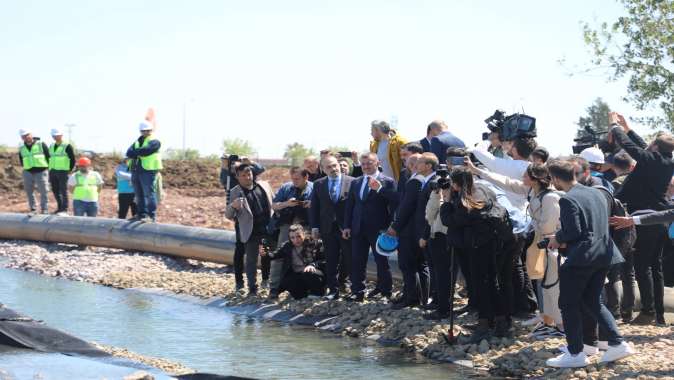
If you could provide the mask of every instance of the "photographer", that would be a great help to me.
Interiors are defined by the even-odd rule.
[[[289,292],[294,299],[300,299],[309,296],[322,296],[325,290],[325,258],[321,241],[316,241],[307,236],[303,225],[294,224],[288,228],[288,232],[290,241],[286,241],[278,250],[272,253],[268,253],[263,248],[260,252],[262,257],[268,256],[274,262],[282,259],[282,271],[280,285],[278,289],[279,294],[285,291]]]
[[[508,191],[525,195],[530,199],[528,209],[535,235],[533,243],[527,250],[527,272],[530,279],[538,280],[539,290],[542,294],[542,303],[540,307],[542,316],[542,323],[534,328],[531,335],[539,338],[556,337],[563,336],[563,324],[561,314],[558,305],[559,292],[558,277],[558,251],[540,249],[539,244],[544,241],[544,237],[554,233],[559,229],[559,204],[560,194],[551,187],[551,179],[546,165],[534,164],[528,167],[522,180],[513,179],[479,168],[468,161],[466,163],[471,172],[501,188]]]
[[[670,181],[674,172],[674,162],[671,157],[674,146],[674,137],[667,133],[660,135],[648,146],[628,125],[623,116],[613,112],[608,115],[611,128],[608,136],[609,142],[614,142],[626,151],[637,163],[633,171],[625,180],[622,188],[615,196],[626,204],[629,212],[648,209],[659,211],[670,208],[667,192]],[[662,269],[663,248],[666,241],[666,231],[663,225],[641,226],[637,227],[637,238],[634,249],[634,264],[641,297],[642,311],[632,323],[639,324],[651,324],[654,320],[658,324],[664,324],[664,285]]]
[[[291,181],[281,186],[275,196],[272,204],[272,208],[275,212],[276,220],[276,224],[279,229],[279,234],[277,247],[281,247],[289,238],[289,230],[292,225],[300,225],[308,230],[309,226],[308,211],[311,203],[310,201],[313,189],[313,183],[308,180],[309,175],[308,171],[299,167],[293,167],[289,170]],[[282,260],[271,261],[270,268],[270,298],[275,299],[278,295],[278,289],[281,278],[281,270],[284,264]]]
[[[443,224],[449,229],[462,229],[464,250],[471,258],[471,270],[472,282],[475,291],[478,311],[478,325],[470,340],[471,343],[478,343],[483,339],[489,339],[491,335],[490,324],[496,323],[495,336],[506,336],[508,329],[506,319],[504,315],[504,307],[503,300],[500,296],[496,265],[497,239],[495,228],[503,227],[491,223],[495,220],[490,217],[493,208],[500,208],[494,194],[483,186],[474,184],[472,175],[465,167],[458,167],[453,169],[450,176],[451,180],[451,201],[443,203],[441,210],[441,217]]]

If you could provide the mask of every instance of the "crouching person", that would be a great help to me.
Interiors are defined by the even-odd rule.
[[[295,224],[289,227],[289,241],[283,244],[279,249],[274,252],[267,252],[262,249],[260,254],[263,256],[268,255],[271,260],[283,259],[283,264],[281,280],[279,288],[279,294],[287,290],[295,300],[307,297],[308,295],[321,296],[325,293],[325,257],[322,244],[320,240],[316,241],[307,236],[301,224]]]

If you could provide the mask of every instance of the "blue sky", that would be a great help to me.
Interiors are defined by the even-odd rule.
[[[165,147],[182,147],[183,103],[187,111],[187,146],[205,153],[219,153],[222,139],[236,137],[251,140],[262,157],[281,157],[286,144],[297,141],[317,148],[343,144],[359,150],[367,148],[370,120],[397,116],[400,133],[410,140],[423,137],[427,123],[437,118],[446,120],[452,131],[469,142],[476,142],[485,129],[483,121],[496,107],[511,112],[522,109],[538,119],[540,142],[554,153],[569,153],[577,119],[594,98],[601,96],[615,109],[632,115],[632,108],[620,101],[625,85],[607,82],[600,73],[570,77],[557,60],[565,57],[570,66],[588,64],[589,56],[582,40],[580,21],[613,21],[623,10],[616,1],[317,1],[118,1],[110,2],[62,1],[2,1],[0,10],[0,144],[19,145],[18,129],[29,128],[37,135],[47,137],[50,128],[74,122],[73,137],[79,147],[101,151],[124,151],[137,135],[137,125],[150,105],[156,109],[160,137]]]

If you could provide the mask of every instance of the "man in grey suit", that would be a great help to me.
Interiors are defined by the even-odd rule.
[[[255,181],[253,171],[253,167],[248,164],[242,164],[236,168],[236,173],[239,184],[232,189],[230,193],[231,200],[225,210],[225,215],[228,219],[235,220],[239,227],[239,237],[245,248],[245,265],[249,294],[254,296],[257,292],[257,285],[256,280],[259,249],[262,239],[266,234],[267,227],[273,214],[272,201],[274,195],[271,186],[265,181]]]
[[[559,268],[560,293],[559,299],[568,345],[560,356],[547,360],[548,366],[567,368],[587,366],[590,362],[586,355],[597,353],[596,347],[583,344],[583,325],[582,321],[584,316],[597,321],[602,329],[606,332],[609,348],[601,358],[601,362],[611,362],[634,354],[633,348],[625,342],[619,332],[614,318],[601,301],[601,293],[610,266],[624,261],[609,234],[607,201],[599,190],[581,185],[576,182],[574,164],[568,161],[556,160],[547,164],[553,183],[557,189],[567,192],[559,201],[561,229],[554,235],[549,236],[549,250],[557,250],[567,259]]]
[[[343,232],[345,228],[345,211],[351,185],[354,178],[341,173],[339,163],[336,157],[330,155],[323,158],[322,167],[327,176],[319,179],[314,182],[309,215],[310,225],[312,229],[312,235],[314,239],[322,239],[325,248],[327,261],[326,270],[328,292],[327,299],[334,299],[339,297],[340,287],[345,290],[347,280],[351,270],[351,244],[349,240],[343,238]]]

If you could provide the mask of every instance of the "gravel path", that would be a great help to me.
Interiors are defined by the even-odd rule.
[[[367,301],[361,304],[316,299],[290,300],[283,294],[279,302],[282,307],[308,315],[335,315],[336,332],[346,336],[398,342],[406,350],[419,352],[430,358],[442,361],[461,359],[469,361],[487,376],[526,378],[625,379],[674,378],[674,327],[636,326],[621,324],[620,328],[626,339],[634,344],[638,354],[619,362],[607,365],[594,364],[582,370],[561,370],[545,367],[545,360],[558,354],[558,347],[565,344],[564,339],[535,340],[527,336],[529,330],[517,324],[512,338],[495,338],[472,345],[466,344],[448,345],[444,338],[449,326],[445,323],[427,321],[422,318],[423,312],[418,309],[394,310],[383,300]],[[69,245],[0,240],[0,255],[7,257],[6,267],[120,288],[160,288],[204,298],[216,296],[226,298],[232,305],[259,303],[266,297],[266,290],[262,290],[257,298],[235,293],[233,273],[225,265],[173,258],[154,254],[127,252],[113,249],[99,248],[82,249]],[[471,316],[463,316],[457,319],[458,326],[474,322]],[[463,304],[464,300],[456,300],[457,307]]]

